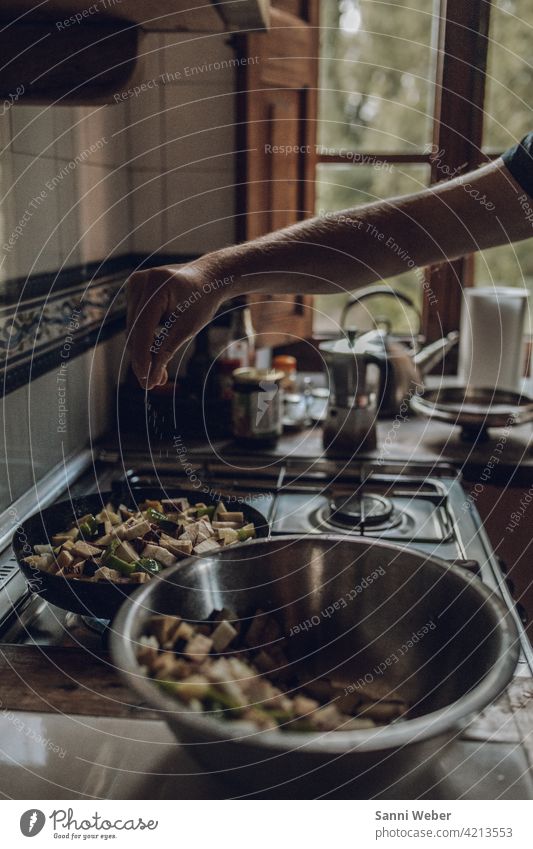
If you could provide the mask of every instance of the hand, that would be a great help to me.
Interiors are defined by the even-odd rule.
[[[132,274],[127,283],[127,337],[131,352],[133,370],[143,388],[150,389],[157,385],[166,383],[168,376],[166,365],[180,345],[192,337],[212,319],[224,298],[231,296],[224,289],[231,289],[232,278],[227,278],[228,285],[217,279],[208,266],[200,260],[189,265],[160,267]]]

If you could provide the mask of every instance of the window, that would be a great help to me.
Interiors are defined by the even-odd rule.
[[[533,64],[530,47],[533,37],[533,14],[529,0],[386,0],[342,0],[321,4],[320,81],[316,212],[345,207],[415,190],[443,177],[429,156],[432,143],[442,152],[438,165],[473,168],[499,154],[533,128],[533,115],[530,105],[533,86]],[[494,282],[533,288],[533,249],[529,240],[426,270],[430,291],[447,295],[439,299],[439,315],[424,301],[419,277],[409,273],[386,282],[410,296],[424,314],[424,330],[430,339],[459,326],[462,286]],[[348,295],[316,297],[317,316],[316,330],[327,330],[336,324]],[[376,298],[374,319],[387,311],[397,332],[412,332],[412,316],[407,321],[404,307],[391,308]]]

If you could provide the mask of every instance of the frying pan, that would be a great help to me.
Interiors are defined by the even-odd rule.
[[[110,501],[116,508],[120,502],[131,508],[146,499],[173,498],[188,498],[193,504],[201,501],[209,505],[215,505],[221,500],[229,509],[243,512],[246,522],[254,522],[257,537],[267,537],[269,533],[268,521],[262,513],[246,503],[241,503],[229,498],[212,496],[193,490],[171,490],[151,489],[130,490],[127,495],[123,493],[104,492],[57,503],[37,513],[25,521],[15,532],[12,545],[20,568],[26,579],[30,590],[40,595],[48,602],[66,610],[86,616],[111,620],[123,602],[140,585],[132,582],[116,584],[105,581],[92,583],[50,574],[24,563],[24,558],[33,554],[33,545],[48,544],[53,535],[64,530],[77,518],[89,513],[96,514]]]

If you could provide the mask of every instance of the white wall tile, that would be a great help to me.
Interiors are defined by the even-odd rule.
[[[131,229],[129,201],[129,182],[125,168],[115,170],[101,166],[83,164],[78,167],[79,183],[79,191],[81,196],[80,213],[81,262],[89,262],[106,259],[112,256],[127,253],[130,246],[129,241]]]
[[[12,133],[12,149],[14,153],[20,153],[35,156],[53,157],[55,153],[54,148],[54,130],[53,107],[44,105],[40,106],[23,106],[17,103],[10,110]]]
[[[52,108],[54,139],[54,148],[56,157],[69,161],[73,159],[75,152],[75,142],[76,130],[75,126],[76,118],[76,110],[72,107],[60,106]]]
[[[165,219],[164,240],[164,250],[169,252],[200,253],[230,245],[235,242],[235,191],[233,174],[224,172],[194,173],[186,170],[167,175],[167,207]]]
[[[164,91],[165,123],[164,162],[166,170],[181,165],[198,171],[227,169],[234,166],[233,159],[236,150],[235,95],[216,92],[210,95],[204,87],[197,87],[202,96],[187,103],[176,105],[175,100],[176,87],[168,86]],[[193,95],[195,90],[191,87],[187,90]]]
[[[57,175],[57,163],[54,159],[38,158],[20,154],[14,154],[11,190],[14,198],[14,219],[11,223],[12,231],[25,217],[27,222],[21,223],[22,231],[16,242],[12,252],[16,259],[17,273],[21,275],[57,270],[60,263],[60,248],[58,224],[58,197],[55,189],[51,189],[46,185]]]
[[[150,253],[161,249],[165,216],[165,176],[158,172],[146,172],[133,174],[131,205],[133,212],[133,230],[132,235],[133,251],[141,253]]]

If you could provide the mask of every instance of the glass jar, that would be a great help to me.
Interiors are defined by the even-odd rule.
[[[284,375],[282,371],[271,369],[259,369],[247,367],[236,369],[233,374],[232,423],[232,431],[235,438],[241,441],[255,444],[274,445],[282,432],[282,394],[281,385]]]

